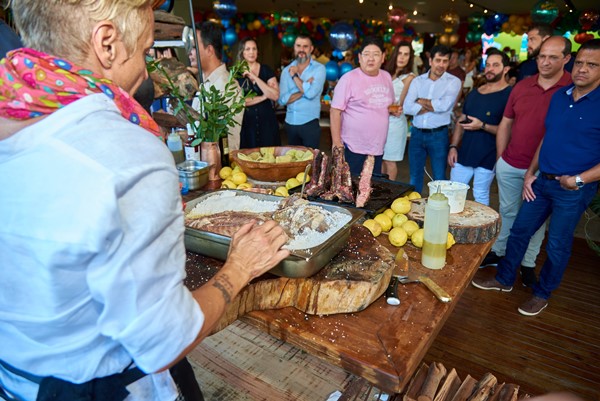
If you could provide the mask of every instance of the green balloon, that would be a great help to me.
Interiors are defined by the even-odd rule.
[[[296,40],[296,35],[292,33],[288,32],[289,33],[285,33],[282,38],[282,44],[286,47],[290,48],[294,46],[295,38]]]

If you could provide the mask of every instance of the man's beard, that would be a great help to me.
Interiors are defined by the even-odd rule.
[[[485,77],[487,83],[494,83],[499,81],[502,79],[503,73],[498,73],[500,74],[494,74],[492,78],[488,79],[487,73]]]
[[[301,64],[305,63],[308,59],[308,55],[306,53],[302,53],[303,55],[298,54],[296,57],[297,62]]]
[[[541,49],[541,47],[537,49],[535,49],[530,53],[532,54],[528,54],[528,58],[531,59],[536,58],[538,56]]]

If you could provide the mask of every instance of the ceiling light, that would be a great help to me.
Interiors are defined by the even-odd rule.
[[[415,16],[418,14],[417,10],[414,10],[413,12],[413,16],[414,14]]]
[[[364,0],[359,0],[359,3],[362,4]]]
[[[473,3],[469,3],[469,7],[472,8],[474,7]]]
[[[389,10],[391,10],[393,9],[393,6],[390,2],[389,8],[388,6]]]
[[[486,14],[488,13],[488,10],[486,9],[485,8],[483,12]]]

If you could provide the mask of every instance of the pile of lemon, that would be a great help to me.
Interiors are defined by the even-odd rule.
[[[395,199],[390,207],[383,212],[377,215],[372,219],[368,219],[364,221],[363,225],[368,228],[375,237],[378,237],[382,232],[387,234],[390,244],[396,247],[401,247],[410,240],[413,245],[419,248],[423,247],[423,230],[415,221],[409,220],[406,215],[411,209],[411,200],[421,198],[421,195],[417,192],[413,192],[406,196]],[[447,250],[455,243],[453,235],[448,232]]]
[[[294,177],[290,178],[286,181],[285,186],[280,186],[276,188],[274,194],[278,196],[285,197],[289,197],[289,190],[298,186],[301,186],[304,180],[306,179],[306,183],[310,182],[311,177],[307,173],[306,177],[304,172],[300,172]]]
[[[252,184],[247,182],[247,177],[240,167],[235,164],[233,168],[228,166],[220,168],[219,175],[223,181],[220,188],[233,189],[237,189],[244,190],[242,189],[252,188]]]

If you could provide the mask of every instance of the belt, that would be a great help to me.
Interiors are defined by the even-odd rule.
[[[414,127],[416,128],[420,131],[426,133],[431,133],[439,131],[441,131],[448,128],[447,124],[446,126],[442,126],[430,129],[426,128],[422,128]]]
[[[556,180],[556,178],[561,176],[563,175],[551,174],[540,172],[539,175],[540,176],[546,179],[551,180]]]

